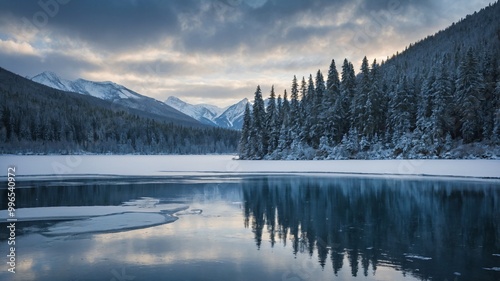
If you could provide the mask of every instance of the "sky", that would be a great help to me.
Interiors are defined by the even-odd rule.
[[[345,57],[358,68],[363,57],[380,61],[402,50],[408,45],[433,34],[487,5],[494,0],[170,0],[46,0],[20,1],[0,0],[0,66],[23,76],[31,77],[44,71],[51,71],[66,79],[81,78],[94,81],[112,81],[125,86],[139,93],[163,101],[170,96],[176,96],[190,103],[207,103],[224,107],[246,98],[252,99],[257,85],[261,85],[264,97],[268,95],[273,84],[279,94],[290,87],[294,74],[300,79],[320,69],[326,75],[331,60],[335,59],[339,71]]]

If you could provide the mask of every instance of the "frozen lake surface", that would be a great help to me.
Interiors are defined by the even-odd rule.
[[[0,159],[0,167],[5,170],[12,165],[17,167],[18,176],[50,176],[61,177],[91,175],[154,176],[195,175],[207,175],[264,174],[277,173],[281,174],[314,173],[360,174],[394,176],[402,176],[415,175],[488,178],[495,178],[500,179],[500,160],[347,160],[297,161],[248,161],[234,160],[237,156],[231,155],[162,155],[158,156],[120,155],[35,156],[2,155]],[[0,177],[6,177],[2,173]]]
[[[19,210],[16,235],[17,257],[16,275],[0,270],[0,280],[289,280],[498,280],[500,276],[500,182],[496,180],[356,176],[340,175],[245,175],[229,173],[191,176],[176,175],[156,177],[92,177],[67,179],[56,177],[33,180],[19,178],[16,197]],[[7,253],[6,232],[0,232],[0,253]],[[6,198],[7,189],[1,188],[1,198]],[[1,200],[1,210],[6,210],[6,200]],[[1,222],[5,221],[5,212],[0,210]]]

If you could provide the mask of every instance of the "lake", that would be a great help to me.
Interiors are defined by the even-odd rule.
[[[119,213],[97,215],[76,220],[71,217],[16,223],[16,274],[7,273],[5,262],[0,275],[0,280],[247,280],[290,280],[500,280],[500,182],[493,180],[351,176],[264,176],[234,176],[151,177],[123,177],[26,181],[18,178],[17,208],[36,208],[42,212],[50,207],[65,207],[88,206],[100,211],[101,206],[130,206],[152,212]],[[0,251],[4,259],[8,251],[6,231],[0,233]],[[184,206],[171,211],[155,212],[161,206]],[[1,198],[7,198],[7,189],[0,189]],[[7,209],[6,200],[1,200],[1,210]],[[140,225],[144,221],[150,221],[150,225]]]

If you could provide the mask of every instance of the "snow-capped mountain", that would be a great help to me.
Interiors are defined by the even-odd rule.
[[[79,79],[73,81],[64,79],[52,72],[44,72],[31,78],[32,81],[60,90],[77,93],[94,97],[112,102],[113,105],[123,106],[160,116],[189,125],[200,125],[198,121],[162,102],[152,98],[141,95],[121,85],[111,82],[97,82]]]
[[[193,105],[183,101],[176,97],[170,96],[165,103],[191,117],[203,123],[217,126],[225,128],[240,129],[242,128],[245,106],[249,102],[246,98],[235,104],[225,108],[221,108],[213,105],[203,104]]]
[[[228,107],[224,112],[215,119],[215,121],[218,126],[237,129],[241,129],[243,125],[244,114],[246,105],[250,101],[246,98],[233,105]]]
[[[225,110],[224,108],[220,108],[216,106],[212,105],[205,104],[193,105],[183,101],[177,97],[171,96],[165,101],[166,104],[203,123],[213,125],[218,125],[214,121],[215,118],[222,114]]]
[[[44,72],[33,77],[31,80],[43,84],[47,86],[65,91],[74,92],[92,96],[106,100],[125,99],[132,98],[139,99],[145,97],[128,89],[121,85],[109,81],[103,82],[97,82],[80,79],[72,81],[61,78],[56,74],[52,72]]]

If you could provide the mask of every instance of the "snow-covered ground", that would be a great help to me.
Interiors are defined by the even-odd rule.
[[[0,159],[0,166],[4,172],[0,177],[6,177],[8,166],[15,166],[17,176],[47,176],[64,177],[72,175],[78,176],[97,175],[142,176],[172,176],[216,174],[252,174],[285,173],[292,174],[303,173],[331,173],[354,174],[418,176],[422,175],[483,178],[493,178],[500,179],[500,160],[338,160],[306,161],[248,161],[234,160],[237,156],[229,155],[174,155],[152,156],[126,155],[105,155],[47,156],[3,155]]]

